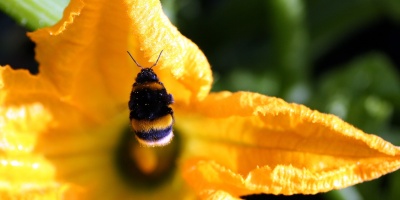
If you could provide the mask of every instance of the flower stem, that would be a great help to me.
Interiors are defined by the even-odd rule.
[[[287,96],[293,96],[289,94],[293,88],[299,84],[303,84],[308,79],[309,73],[308,44],[308,35],[305,23],[305,5],[303,5],[302,1],[284,0],[274,0],[272,1],[266,1],[266,5],[268,9],[268,16],[272,37],[272,43],[275,56],[273,61],[280,71],[284,88],[283,87],[281,96],[287,99]],[[298,101],[289,98],[289,101]]]

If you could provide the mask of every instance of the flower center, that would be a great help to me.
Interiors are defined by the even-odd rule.
[[[180,139],[176,134],[171,143],[162,147],[144,147],[139,144],[135,138],[134,134],[130,128],[127,128],[124,132],[118,145],[116,153],[116,163],[121,176],[125,181],[135,187],[155,188],[163,183],[170,178],[177,167],[176,164],[176,160],[178,156],[180,148]]]

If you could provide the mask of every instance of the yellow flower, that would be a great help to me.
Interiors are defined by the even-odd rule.
[[[232,93],[228,92],[209,93],[212,81],[211,70],[205,57],[195,44],[181,35],[163,13],[158,0],[92,1],[72,0],[60,22],[52,27],[42,29],[28,35],[37,43],[36,53],[40,66],[38,75],[34,76],[23,70],[13,70],[8,66],[0,68],[0,150],[0,199],[29,198],[52,199],[131,199],[168,197],[174,199],[197,196],[204,198],[234,198],[252,193],[293,194],[312,194],[342,188],[375,178],[398,169],[400,165],[400,149],[376,136],[364,133],[334,116],[313,111],[301,105],[287,103],[280,99],[247,92]],[[127,104],[133,81],[139,70],[126,53],[128,49],[143,67],[153,64],[161,50],[165,51],[154,69],[175,100],[173,107],[175,115],[175,137],[169,146],[157,148],[147,148],[138,146],[130,129]]]

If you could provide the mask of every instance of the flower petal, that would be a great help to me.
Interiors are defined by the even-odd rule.
[[[254,193],[293,194],[299,193],[312,194],[346,187],[367,180],[373,179],[398,169],[400,165],[400,149],[374,135],[366,134],[350,125],[333,115],[319,113],[301,105],[287,103],[280,99],[252,93],[242,92],[234,93],[222,92],[211,94],[203,101],[193,107],[181,107],[176,117],[181,123],[176,125],[181,132],[191,134],[183,136],[187,140],[184,158],[189,158],[184,166],[184,175],[187,180],[197,191],[208,190],[223,190],[237,196]]]
[[[134,36],[133,48],[138,49],[143,52],[135,52],[138,58],[145,57],[155,57],[162,50],[164,50],[162,58],[159,63],[163,67],[171,68],[172,78],[177,80],[177,82],[168,83],[173,80],[165,79],[161,79],[172,93],[176,100],[185,99],[188,92],[191,93],[190,99],[202,99],[207,95],[211,88],[212,78],[211,71],[207,60],[204,55],[194,43],[182,35],[171,23],[167,17],[162,11],[159,0],[151,0],[147,1],[127,1],[130,12],[130,16],[131,22],[134,28],[132,32]],[[167,77],[169,74],[159,73]],[[146,64],[151,65],[154,61]],[[146,7],[148,9],[137,9]],[[174,84],[180,86],[175,88]],[[148,62],[146,59],[142,62]]]
[[[81,193],[69,184],[57,182],[55,175],[56,170],[53,165],[41,155],[34,152],[35,145],[38,134],[45,130],[52,117],[49,112],[45,110],[42,104],[36,103],[19,106],[4,106],[3,102],[0,102],[0,195],[1,199],[17,199],[30,197],[32,199],[51,199],[71,197],[71,198]],[[5,91],[1,89],[1,96],[3,96]],[[0,77],[0,83],[3,81]],[[2,72],[4,68],[0,68]]]
[[[94,119],[100,121],[107,119],[111,115],[121,110],[121,104],[126,101],[130,86],[134,75],[130,75],[127,64],[129,58],[121,56],[126,56],[127,37],[122,35],[127,35],[129,28],[123,25],[128,21],[126,16],[123,11],[124,6],[120,6],[113,4],[115,8],[111,5],[99,2],[90,4],[75,0],[69,4],[61,21],[52,27],[44,28],[29,34],[28,34],[36,44],[36,58],[39,63],[39,70],[38,79],[45,80],[58,92],[57,96],[63,101],[76,107]],[[121,22],[112,24],[111,19]],[[124,97],[121,90],[125,91]],[[98,112],[100,108],[102,112]]]
[[[137,60],[142,66],[149,66],[154,63],[160,52],[164,50],[163,54],[155,70],[168,89],[174,96],[176,101],[186,101],[190,99],[204,98],[209,92],[212,80],[210,67],[205,57],[196,45],[180,34],[170,22],[163,12],[159,1],[131,0],[114,2],[110,1],[85,1],[73,0],[67,8],[61,21],[52,27],[42,29],[28,35],[37,44],[36,53],[40,66],[40,77],[52,83],[56,89],[65,100],[72,102],[82,110],[88,113],[95,113],[100,108],[108,112],[103,112],[103,116],[95,116],[101,120],[125,107],[135,77],[139,70],[125,51],[129,50]]]
[[[173,94],[176,102],[185,104],[202,99],[209,93],[212,80],[210,67],[205,57],[196,45],[181,35],[162,12],[160,2],[156,0],[94,1],[71,0],[60,22],[53,26],[28,34],[36,44],[36,58],[39,63],[39,74],[34,76],[25,70],[13,70],[9,67],[0,68],[1,86],[0,100],[4,106],[22,106],[39,102],[52,117],[45,129],[34,137],[35,152],[53,167],[58,180],[70,182],[85,187],[86,192],[101,195],[100,191],[131,196],[132,192],[121,180],[113,161],[117,141],[128,125],[128,113],[127,104],[131,88],[139,69],[134,64],[125,51],[130,51],[141,65],[148,66],[154,63],[161,50],[164,51],[159,63],[154,69],[169,92]],[[118,190],[112,191],[103,190],[111,183],[120,186]],[[177,187],[176,193],[182,195],[181,187]],[[164,190],[170,192],[170,185]],[[98,170],[92,170],[95,165]]]
[[[224,191],[220,190],[217,191],[213,190],[205,190],[200,193],[200,198],[204,200],[238,200],[241,198],[236,198],[234,197],[230,194]]]
[[[28,35],[37,43],[37,59],[40,64],[40,73],[35,77],[26,72],[7,69],[3,72],[5,78],[4,83],[8,92],[6,102],[23,102],[40,101],[47,107],[54,117],[52,123],[53,129],[45,134],[39,139],[37,148],[46,155],[72,155],[79,152],[90,152],[112,148],[119,136],[114,133],[121,133],[128,119],[127,104],[132,83],[139,68],[135,66],[125,51],[134,48],[131,52],[140,63],[145,66],[155,61],[160,50],[165,46],[163,56],[159,63],[160,67],[154,69],[160,72],[160,77],[177,102],[185,102],[189,99],[196,99],[206,95],[211,87],[211,71],[205,57],[197,47],[178,32],[162,12],[159,1],[127,1],[123,2],[97,1],[85,1],[73,0],[65,11],[64,17],[55,26],[39,30]],[[182,55],[178,58],[170,59],[169,55]],[[160,48],[153,47],[161,44]],[[133,10],[129,15],[128,10]]]

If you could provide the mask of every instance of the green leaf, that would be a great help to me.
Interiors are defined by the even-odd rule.
[[[28,28],[28,29],[35,30],[42,27],[50,26],[56,23],[62,17],[63,11],[66,6],[69,2],[69,0],[56,0],[58,1],[50,0],[26,0],[22,1],[18,0],[0,0],[0,9],[12,17],[20,24]]]

